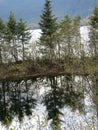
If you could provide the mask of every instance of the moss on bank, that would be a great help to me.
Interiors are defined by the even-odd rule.
[[[49,62],[39,61],[35,63],[32,61],[17,62],[13,63],[5,64],[0,65],[0,80],[8,80],[12,81],[15,80],[19,80],[31,78],[34,78],[46,76],[51,76],[67,74],[84,75],[90,75],[88,74],[92,75],[96,72],[98,72],[98,67],[94,62],[90,62],[90,61],[86,59],[84,62],[79,61],[81,60],[76,60],[75,58],[74,62],[71,62],[70,64],[66,62],[62,62],[61,60],[61,62],[57,61],[51,64]]]

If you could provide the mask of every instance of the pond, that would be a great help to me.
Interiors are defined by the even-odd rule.
[[[97,119],[96,115],[97,115],[95,102],[94,101],[94,92],[93,83],[89,77],[87,76],[61,75],[63,76],[50,76],[42,78],[38,78],[26,80],[18,81],[10,82],[12,81],[1,81],[0,84],[0,129],[3,130],[97,130]]]

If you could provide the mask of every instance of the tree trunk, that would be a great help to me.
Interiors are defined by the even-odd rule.
[[[25,51],[24,42],[22,40],[22,52],[23,62],[25,59]]]

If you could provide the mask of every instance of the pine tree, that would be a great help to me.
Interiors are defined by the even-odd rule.
[[[42,30],[42,34],[40,40],[40,45],[44,46],[42,47],[43,49],[42,48],[41,53],[43,53],[46,57],[47,58],[50,60],[52,60],[52,59],[54,52],[55,45],[54,38],[54,33],[55,33],[57,28],[56,19],[54,16],[53,14],[52,16],[51,1],[49,0],[45,0],[45,3],[44,8],[42,13],[41,18],[39,25],[40,25],[40,29]]]
[[[17,30],[16,32],[17,24],[14,14],[11,12],[10,13],[7,24],[6,25],[6,35],[5,33],[6,42],[10,45],[8,45],[10,49],[10,52],[14,61],[17,61],[18,59],[17,45],[16,38]]]
[[[4,44],[4,35],[5,25],[2,19],[0,19],[0,63],[2,63],[2,49],[4,45],[3,42]]]
[[[29,29],[26,23],[27,22],[24,22],[22,18],[18,20],[20,21],[17,23],[17,35],[18,41],[20,45],[19,45],[22,50],[22,56],[23,62],[25,60],[26,52],[26,43],[27,45],[31,37]]]

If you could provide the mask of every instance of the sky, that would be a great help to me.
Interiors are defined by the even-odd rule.
[[[11,11],[15,14],[16,18],[20,18],[21,17],[26,20],[31,21],[35,22],[33,23],[39,22],[41,13],[42,13],[43,8],[45,0],[0,0],[0,16],[2,19],[7,20],[8,18],[9,12]],[[98,0],[51,0],[52,2],[52,6],[53,12],[57,18],[61,19],[65,16],[64,15],[68,14],[74,16],[78,14],[79,14],[83,17],[85,17],[89,14],[91,13],[92,9],[96,4],[97,2],[98,4]]]

